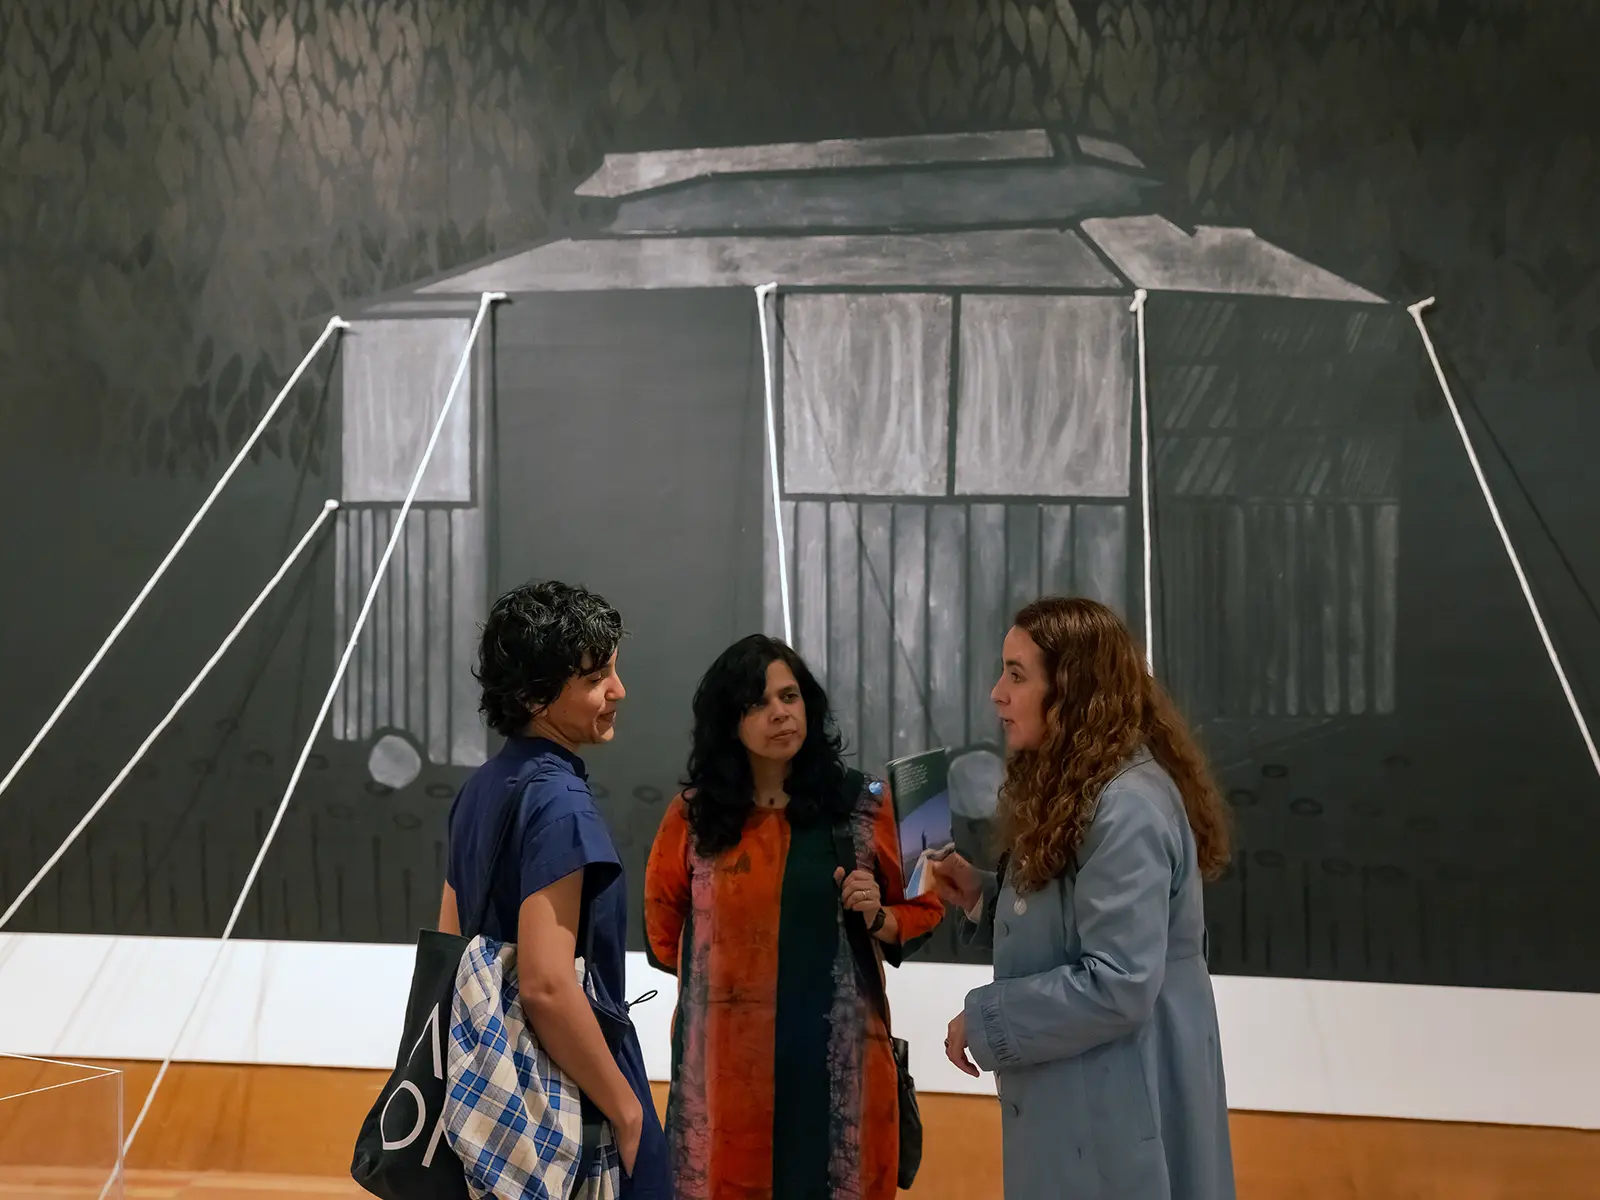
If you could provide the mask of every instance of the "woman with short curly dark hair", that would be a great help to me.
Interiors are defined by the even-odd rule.
[[[654,1106],[640,1044],[626,1017],[627,887],[619,855],[589,787],[580,750],[613,740],[618,706],[626,695],[616,664],[624,627],[617,611],[598,594],[555,580],[518,587],[495,600],[482,630],[476,675],[481,687],[480,709],[490,727],[506,739],[502,749],[468,778],[450,811],[447,877],[441,903],[440,930],[461,932],[460,897],[489,896],[482,934],[516,946],[515,976],[523,1013],[538,1044],[579,1087],[585,1103],[611,1122],[622,1163],[622,1200],[663,1200],[671,1195],[665,1141]],[[597,1020],[596,1007],[627,1031],[613,1046]],[[593,953],[585,965],[593,996],[579,982],[574,963],[582,948]],[[512,804],[516,814],[504,847],[498,838]]]
[[[645,873],[646,925],[652,960],[680,980],[667,1132],[679,1200],[731,1200],[751,1197],[886,1200],[896,1192],[898,1145],[897,1073],[889,1036],[855,968],[846,922],[862,922],[884,956],[897,963],[902,948],[939,924],[941,907],[933,896],[906,901],[892,803],[883,782],[847,771],[825,693],[799,655],[778,640],[756,635],[736,643],[710,667],[695,695],[693,740],[684,789],[664,818]],[[840,864],[847,845],[855,870]]]
[[[1103,1195],[1128,1200],[1232,1200],[1234,1185],[1217,1017],[1207,963],[1202,881],[1217,876],[1228,860],[1226,809],[1196,744],[1120,617],[1094,600],[1054,597],[1024,607],[1003,642],[1003,672],[992,693],[1009,752],[999,811],[1006,852],[998,875],[979,872],[956,854],[932,865],[934,884],[947,901],[967,914],[976,937],[993,943],[995,982],[974,990],[949,1028],[945,1052],[963,1072],[995,1071],[1001,1096],[1007,1200]]]

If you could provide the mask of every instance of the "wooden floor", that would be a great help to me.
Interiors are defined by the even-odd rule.
[[[369,1196],[348,1178],[283,1175],[250,1175],[214,1172],[133,1171],[129,1171],[120,1193],[109,1194],[106,1200],[287,1200],[291,1196],[304,1200],[360,1200]],[[23,1200],[97,1200],[106,1179],[106,1172],[64,1168],[44,1169],[0,1168],[0,1198]]]
[[[185,1064],[173,1069],[130,1157],[124,1194],[127,1200],[331,1200],[366,1196],[346,1176],[354,1134],[383,1078],[374,1072]],[[1239,1200],[1600,1200],[1600,1132],[1237,1113],[1232,1121]],[[108,1084],[90,1082],[0,1102],[0,1199],[96,1200],[112,1157],[116,1116]],[[923,1171],[912,1196],[929,1200],[1001,1200],[999,1109],[993,1099],[930,1095],[922,1098],[927,1150]],[[54,1085],[74,1077],[61,1069],[0,1058],[0,1096]],[[116,1064],[124,1067],[123,1121],[131,1124],[154,1072],[152,1064]]]

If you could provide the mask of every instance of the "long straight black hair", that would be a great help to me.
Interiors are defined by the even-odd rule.
[[[693,701],[694,727],[684,786],[687,817],[698,854],[711,858],[737,844],[754,803],[754,784],[748,751],[739,738],[739,724],[744,716],[762,702],[766,691],[768,666],[779,660],[788,666],[797,681],[806,712],[807,730],[805,740],[791,761],[787,785],[790,798],[787,813],[790,822],[800,827],[852,813],[857,797],[847,794],[842,740],[837,731],[825,691],[799,655],[782,641],[762,635],[750,635],[733,644],[716,659],[699,683]]]

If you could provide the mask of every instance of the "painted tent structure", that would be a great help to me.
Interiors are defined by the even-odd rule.
[[[613,155],[577,190],[604,211],[591,231],[538,245],[383,299],[361,314],[346,347],[339,606],[359,595],[438,406],[480,291],[509,293],[423,494],[391,587],[334,718],[337,737],[386,744],[373,763],[413,755],[469,767],[485,754],[469,670],[479,616],[492,589],[531,574],[638,572],[623,612],[640,632],[634,668],[661,675],[653,700],[680,705],[639,754],[634,792],[669,789],[681,762],[688,690],[717,648],[758,625],[783,633],[763,423],[763,373],[753,287],[776,282],[773,373],[780,497],[796,645],[826,680],[847,738],[868,769],[932,744],[985,747],[998,733],[987,700],[998,642],[1016,606],[1045,590],[1099,596],[1138,625],[1153,602],[1157,667],[1198,721],[1291,727],[1393,710],[1402,393],[1392,366],[1403,323],[1378,297],[1239,228],[1182,229],[1158,213],[1161,186],[1123,146],[1037,129]],[[1138,360],[1131,297],[1146,289],[1156,588],[1142,595]]]

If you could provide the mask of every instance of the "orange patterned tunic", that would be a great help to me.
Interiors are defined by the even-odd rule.
[[[738,844],[710,861],[697,854],[681,797],[665,815],[648,863],[645,886],[646,931],[652,959],[679,978],[667,1127],[678,1200],[886,1200],[897,1192],[898,1130],[896,1070],[886,1032],[862,989],[843,929],[832,834],[826,823],[795,828],[782,811],[753,811]],[[892,802],[882,781],[867,779],[851,827],[859,865],[873,867],[904,943],[932,931],[943,915],[936,896],[906,900]]]

